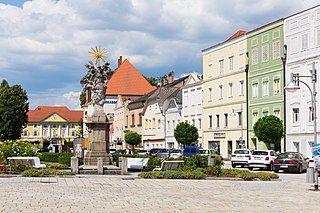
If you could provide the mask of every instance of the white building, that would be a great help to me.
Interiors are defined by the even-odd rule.
[[[312,62],[316,62],[316,69],[320,71],[320,66],[319,62],[320,58],[320,5],[293,15],[285,19],[284,24],[284,40],[287,47],[286,76],[286,86],[290,80],[290,73],[299,73],[300,76],[311,76]],[[314,130],[313,121],[314,117],[311,106],[311,94],[307,86],[300,82],[300,90],[294,93],[286,92],[286,151],[295,151],[300,152],[307,156],[312,157],[311,148],[314,141]],[[303,81],[312,89],[311,78],[301,77],[299,79]],[[320,92],[319,76],[318,74],[316,86],[316,93]],[[319,113],[319,94],[317,97],[317,118],[320,118]]]
[[[183,102],[182,111],[182,120],[194,125],[196,128],[197,126],[199,136],[198,141],[198,146],[202,147],[202,97],[203,93],[202,86],[202,80],[198,78],[197,82],[190,84],[186,86],[182,89],[182,104]]]

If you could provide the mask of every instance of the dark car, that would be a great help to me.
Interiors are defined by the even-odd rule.
[[[115,153],[120,154],[125,154],[125,150],[120,149],[115,151],[117,152]]]
[[[149,153],[151,156],[155,157],[160,149],[161,148],[154,148],[150,150]]]
[[[169,150],[164,148],[163,149],[159,149],[159,150],[156,155],[155,157],[158,158],[168,158],[170,154],[169,155]]]
[[[279,172],[279,170],[295,172],[301,173],[307,170],[308,166],[308,158],[303,155],[303,154],[296,152],[286,152],[284,153],[280,153],[274,161],[274,170],[275,172]]]

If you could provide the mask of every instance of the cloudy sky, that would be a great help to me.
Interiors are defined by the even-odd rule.
[[[176,78],[186,73],[197,72],[202,74],[202,67],[201,50],[221,42],[226,39],[239,29],[249,30],[319,4],[318,0],[209,0],[89,0],[0,0],[0,80],[6,79],[10,85],[19,84],[27,91],[31,110],[40,105],[65,105],[72,109],[79,109],[79,94],[82,89],[79,81],[87,72],[84,66],[89,61],[88,52],[90,48],[99,45],[106,47],[109,52],[108,56],[112,69],[117,68],[117,58],[121,55],[126,58],[144,75],[150,77],[158,77],[174,70]]]

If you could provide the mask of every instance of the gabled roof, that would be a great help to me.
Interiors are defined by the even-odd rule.
[[[246,31],[242,30],[238,30],[238,31],[228,38],[226,41],[229,41],[242,35],[246,34]]]
[[[60,116],[69,122],[78,122],[82,117],[83,119],[83,110],[69,110],[68,107],[64,106],[39,106],[34,110],[29,110],[28,113],[28,122],[40,122],[44,120],[50,116],[54,114],[56,114]]]
[[[127,58],[119,67],[112,76],[107,85],[106,94],[109,95],[138,95],[138,96],[146,94],[155,89],[156,87],[152,86],[142,75],[129,61]]]

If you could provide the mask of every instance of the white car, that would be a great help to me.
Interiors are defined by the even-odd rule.
[[[182,150],[180,149],[174,149],[170,151],[170,157],[175,158],[179,158],[183,156],[182,154]]]
[[[236,149],[232,155],[231,160],[231,164],[232,168],[234,168],[238,165],[242,166],[240,167],[248,166],[251,160],[251,154],[252,150],[248,149]]]
[[[275,151],[273,150],[254,150],[252,153],[252,157],[248,167],[249,167],[249,170],[253,170],[253,168],[266,169],[272,171],[274,170],[274,161],[277,157],[277,155]]]

